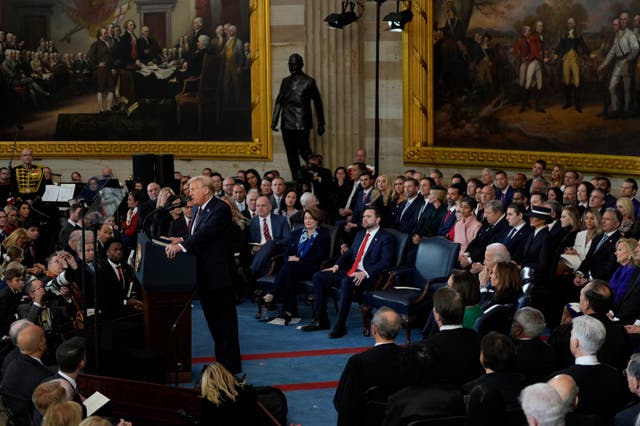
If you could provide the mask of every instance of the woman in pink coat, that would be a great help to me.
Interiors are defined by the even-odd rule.
[[[478,220],[473,212],[476,207],[477,203],[475,200],[469,197],[464,197],[459,203],[456,209],[456,216],[457,220],[453,228],[453,235],[451,239],[452,241],[460,244],[460,254],[463,255],[466,251],[466,249],[470,242],[476,237],[477,233],[481,226],[481,222]]]

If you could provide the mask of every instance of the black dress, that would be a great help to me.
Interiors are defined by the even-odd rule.
[[[244,387],[236,386],[239,393],[234,402],[225,398],[218,406],[207,399],[203,399],[202,413],[200,420],[200,425],[215,425],[219,426],[234,425],[258,425],[259,413],[255,388],[249,385],[242,386]]]

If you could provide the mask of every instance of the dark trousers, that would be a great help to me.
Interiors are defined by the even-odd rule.
[[[293,179],[298,179],[298,172],[301,168],[300,157],[302,157],[306,162],[310,154],[312,153],[309,141],[310,129],[302,130],[288,130],[282,129],[282,135],[287,156],[288,163],[290,168]]]
[[[275,280],[276,286],[276,296],[283,304],[283,310],[293,314],[298,314],[296,287],[297,282],[310,279],[317,268],[311,266],[302,262],[296,261],[286,261],[278,273]]]
[[[241,365],[238,331],[238,325],[235,301],[234,289],[231,287],[221,289],[207,290],[199,289],[199,294],[204,315],[215,344],[215,353],[216,361],[223,365],[231,374],[236,374],[242,372]]]
[[[339,270],[335,273],[324,271],[317,272],[313,275],[314,293],[314,309],[317,319],[321,321],[328,320],[327,315],[327,294],[330,288],[336,286],[340,286],[339,314],[337,324],[344,327],[354,298],[360,301],[362,293],[370,288],[371,284],[371,279],[365,279],[359,286],[355,286],[352,278],[347,276],[345,270]]]

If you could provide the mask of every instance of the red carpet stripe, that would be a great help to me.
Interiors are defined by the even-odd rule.
[[[277,388],[283,391],[313,390],[320,389],[329,389],[336,388],[338,384],[338,381],[330,381],[326,382],[311,382],[303,383],[285,384],[273,385],[273,387]]]
[[[241,356],[241,360],[277,359],[280,358],[289,358],[313,356],[338,355],[343,354],[353,354],[363,352],[371,347],[357,347],[355,348],[340,348],[332,349],[310,350],[302,351],[280,352],[253,354],[246,354]],[[192,363],[209,363],[214,361],[215,357],[192,357]]]

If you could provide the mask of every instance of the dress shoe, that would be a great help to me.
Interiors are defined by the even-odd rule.
[[[284,320],[284,325],[286,326],[291,322],[292,316],[292,315],[286,312],[281,312],[278,316],[278,318],[280,318]]]
[[[309,332],[323,330],[328,330],[330,327],[329,322],[325,323],[315,320],[309,324],[301,327],[301,331]]]
[[[346,327],[337,324],[329,334],[329,338],[333,339],[335,338],[339,338],[344,336],[347,334]]]

